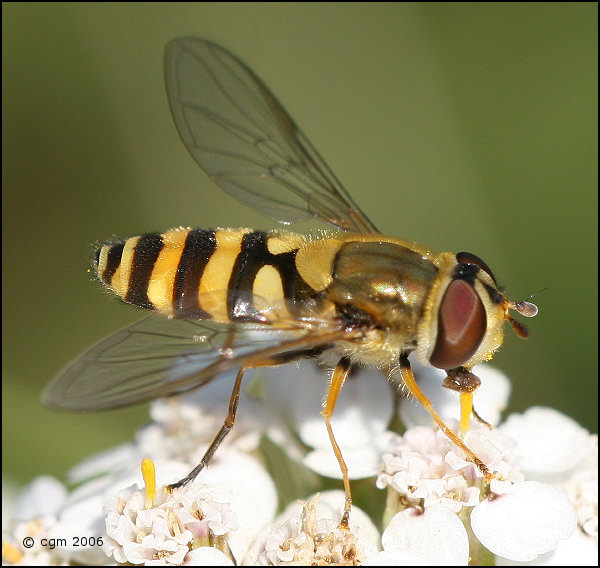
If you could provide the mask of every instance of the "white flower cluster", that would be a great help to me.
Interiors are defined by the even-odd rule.
[[[98,508],[103,507],[100,498],[89,503],[90,507],[82,507],[77,491],[69,496],[65,487],[58,481],[48,476],[40,476],[28,485],[17,498],[13,505],[14,511],[12,518],[6,524],[3,513],[3,565],[44,566],[77,564],[86,565],[99,565],[107,563],[107,557],[102,550],[104,527],[102,515]]]
[[[326,565],[355,566],[363,563],[368,553],[376,552],[378,535],[375,528],[362,511],[357,510],[357,519],[352,520],[351,530],[341,528],[334,519],[342,513],[336,505],[343,503],[343,494],[340,490],[323,493],[322,504],[318,509],[320,494],[316,494],[308,502],[294,503],[283,512],[273,524],[273,528],[268,529],[264,538],[260,539],[247,558],[254,565],[282,565],[321,566]],[[302,506],[302,512],[298,511],[298,506]]]
[[[193,482],[169,494],[162,487],[184,477],[197,463],[224,420],[232,383],[223,378],[190,395],[152,403],[152,422],[137,433],[135,441],[86,460],[71,473],[79,487],[70,493],[57,481],[42,477],[31,484],[15,504],[13,518],[3,531],[3,565],[101,565],[113,562],[143,565],[460,565],[496,564],[597,565],[598,543],[597,439],[570,419],[551,409],[533,408],[498,425],[511,386],[505,376],[487,366],[474,370],[483,382],[473,398],[477,411],[497,426],[492,430],[475,422],[462,440],[495,474],[489,482],[431,422],[431,417],[412,400],[403,400],[398,412],[407,429],[402,438],[387,430],[394,417],[394,390],[380,373],[364,370],[350,376],[342,390],[331,423],[353,481],[354,498],[366,511],[352,505],[349,530],[339,527],[345,498],[342,491],[321,492],[320,498],[297,494],[308,502],[293,502],[275,519],[278,502],[294,476],[341,478],[319,410],[328,385],[325,374],[313,363],[305,362],[267,371],[247,382],[253,396],[243,390],[235,427],[209,465]],[[456,393],[441,388],[442,372],[415,368],[419,384],[448,424],[458,417]],[[156,490],[147,478],[141,483],[139,463],[149,457],[156,466]],[[270,470],[261,464],[266,436],[279,448],[279,462],[269,455]],[[387,503],[382,521],[379,488],[387,491]]]
[[[457,450],[450,441],[441,431],[423,427],[414,427],[403,436],[394,438],[387,452],[383,456],[383,468],[377,479],[377,486],[382,489],[388,486],[393,489],[407,507],[421,506],[425,508],[438,504],[442,504],[455,513],[459,513],[463,507],[473,507],[479,503],[482,483],[482,475],[476,466],[457,455]],[[463,441],[473,449],[473,436],[470,430]]]
[[[378,477],[377,486],[389,488],[387,515],[389,519],[383,540],[385,551],[395,549],[437,564],[445,558],[453,558],[451,565],[467,565],[469,558],[482,557],[486,550],[513,561],[529,561],[555,548],[560,540],[566,538],[574,531],[576,524],[574,510],[564,493],[548,485],[533,481],[524,481],[523,475],[501,457],[508,448],[495,430],[491,432],[485,427],[469,431],[464,438],[465,444],[474,450],[496,474],[491,483],[486,482],[478,468],[460,456],[458,451],[441,432],[422,427],[416,427],[396,439],[383,459],[383,470]],[[439,532],[446,534],[443,549],[432,545],[429,537]],[[469,539],[469,525],[475,538]],[[414,535],[407,540],[407,533]]]
[[[209,490],[191,484],[170,494],[166,491],[158,491],[148,504],[147,490],[141,490],[135,485],[121,492],[105,506],[107,536],[103,546],[104,551],[119,563],[129,563],[139,565],[164,564],[175,565],[204,563],[205,559],[215,560],[215,553],[227,554],[227,534],[237,529],[235,514],[228,505],[215,502]]]

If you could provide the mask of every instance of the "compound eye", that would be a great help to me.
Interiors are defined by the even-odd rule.
[[[470,359],[480,345],[486,331],[486,313],[482,302],[472,285],[464,280],[457,279],[452,281],[445,292],[438,313],[438,330],[436,344],[429,361],[435,367],[447,370],[460,366]]]
[[[487,264],[480,258],[474,254],[466,252],[460,252],[456,254],[456,259],[458,263],[463,264],[472,264],[477,266],[489,275],[494,283],[497,284],[494,276],[491,270]]]

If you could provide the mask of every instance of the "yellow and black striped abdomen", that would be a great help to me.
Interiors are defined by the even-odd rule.
[[[99,277],[107,287],[128,303],[175,317],[210,319],[222,322],[235,321],[269,323],[264,314],[271,306],[278,306],[279,311],[300,303],[312,294],[312,290],[299,275],[295,265],[296,252],[307,238],[291,233],[273,233],[257,232],[246,229],[221,229],[217,230],[178,228],[161,234],[153,233],[105,244],[96,251],[96,267]]]

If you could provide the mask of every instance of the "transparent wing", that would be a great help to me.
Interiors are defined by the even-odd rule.
[[[69,410],[92,410],[116,408],[188,391],[208,383],[218,374],[235,367],[250,366],[253,361],[324,346],[343,337],[345,332],[332,324],[310,333],[300,328],[296,331],[272,331],[267,327],[242,331],[233,325],[225,326],[206,321],[167,319],[162,315],[153,314],[108,336],[89,349],[60,373],[43,395],[44,403],[52,407]]]
[[[361,212],[338,180],[288,114],[260,79],[242,62],[220,46],[202,39],[185,37],[175,39],[168,44],[165,55],[165,69],[167,90],[173,117],[182,139],[197,162],[223,190],[280,223],[288,224],[316,217],[342,230],[365,233],[377,231],[365,214]]]

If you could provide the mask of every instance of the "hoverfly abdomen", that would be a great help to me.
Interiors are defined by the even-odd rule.
[[[264,312],[269,306],[278,305],[290,307],[304,300],[312,291],[299,275],[295,267],[295,256],[298,248],[305,239],[293,234],[254,232],[247,229],[198,229],[179,228],[160,234],[150,234],[105,244],[96,252],[96,269],[101,280],[107,287],[125,301],[139,307],[155,310],[165,315],[180,318],[211,319],[220,322],[270,323]]]
[[[268,317],[260,312],[277,303],[281,309],[296,311],[295,315],[301,315],[298,311],[302,306],[302,302],[312,295],[313,291],[300,276],[296,268],[295,261],[299,243],[298,236],[290,233],[279,235],[262,232],[251,232],[244,235],[240,244],[240,251],[232,267],[229,281],[227,303],[229,321],[269,323]],[[249,299],[252,305],[247,306]]]
[[[133,237],[123,241],[113,241],[102,246],[96,253],[96,270],[102,282],[125,301],[146,309],[156,309],[148,297],[148,285],[153,266],[163,246],[161,235],[153,233],[145,235]]]

